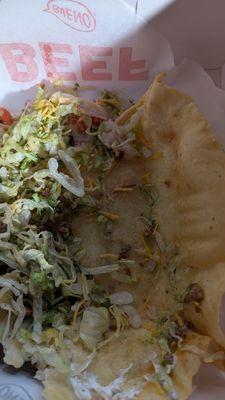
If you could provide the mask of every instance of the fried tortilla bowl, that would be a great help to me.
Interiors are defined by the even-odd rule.
[[[162,75],[157,77],[139,103],[132,105],[113,92],[105,91],[99,99],[93,102],[79,96],[79,85],[63,92],[41,86],[34,102],[27,105],[18,119],[9,118],[8,111],[3,111],[0,140],[0,342],[3,346],[5,363],[20,369],[25,362],[31,362],[37,369],[36,377],[44,384],[43,396],[47,400],[155,400],[159,399],[186,400],[193,391],[193,379],[203,361],[224,368],[225,337],[220,325],[221,300],[225,290],[225,153],[214,137],[211,128],[191,97],[165,86]]]
[[[202,362],[219,362],[223,368],[225,340],[220,324],[220,306],[225,287],[225,153],[214,137],[211,127],[198,109],[193,99],[187,95],[165,85],[159,75],[139,103],[123,114],[115,121],[121,126],[125,125],[140,108],[142,113],[136,140],[150,150],[147,158],[136,154],[119,162],[108,175],[105,183],[107,192],[111,198],[110,213],[121,216],[113,222],[114,226],[110,243],[103,240],[94,217],[80,213],[74,227],[75,234],[80,236],[88,250],[86,256],[86,266],[93,267],[102,254],[117,254],[123,245],[129,243],[129,258],[136,261],[138,279],[130,283],[113,281],[104,275],[98,278],[102,285],[110,290],[131,292],[134,297],[134,305],[143,322],[135,327],[125,327],[107,343],[100,347],[83,377],[69,383],[64,375],[49,371],[46,377],[44,394],[47,400],[67,399],[74,400],[74,386],[78,399],[135,399],[139,400],[152,399],[187,399],[192,391],[192,380],[198,371]],[[147,213],[149,204],[143,201],[142,193],[137,189],[143,182],[151,187],[155,196],[151,206],[151,215],[154,219],[153,233],[156,237],[159,249],[152,259],[152,251],[149,237],[152,232],[143,236],[145,223],[142,217]],[[172,322],[178,328],[172,339],[164,325]],[[164,358],[164,363],[157,361],[159,352]],[[141,260],[149,258],[148,269]],[[135,250],[144,248],[144,256]],[[117,189],[126,186],[124,191]],[[93,384],[93,375],[97,383]]]

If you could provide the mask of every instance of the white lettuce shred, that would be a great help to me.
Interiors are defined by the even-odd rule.
[[[12,339],[8,344],[5,350],[4,361],[7,364],[14,367],[15,368],[21,368],[23,365],[25,361],[25,360],[22,354],[22,347],[20,343],[15,339]]]
[[[108,331],[110,322],[110,317],[109,313],[107,309],[103,307],[96,307],[92,306],[85,309],[80,326],[79,333],[81,338],[88,348],[92,349],[92,350],[96,347],[98,343],[102,341],[103,334]]]
[[[34,295],[33,304],[33,327],[32,338],[36,343],[40,344],[42,340],[42,317],[43,305],[43,301],[41,293],[37,291],[35,297]]]
[[[119,308],[128,315],[130,323],[131,326],[136,329],[140,328],[142,323],[141,317],[140,315],[134,307],[129,304],[125,305],[123,305]]]
[[[49,171],[50,171],[52,177],[61,185],[67,190],[72,193],[76,196],[79,197],[83,197],[84,195],[84,182],[79,170],[79,169],[76,163],[69,155],[64,152],[60,152],[60,157],[71,174],[72,178],[70,176],[58,171],[58,167],[59,167],[58,161],[54,158],[50,158],[48,162]]]
[[[15,301],[11,295],[7,296],[7,292],[5,289],[3,299],[5,298],[5,302],[2,301],[0,304],[0,309],[4,311],[5,313],[5,318],[4,329],[2,337],[2,343],[5,347],[9,341],[13,339],[21,327],[26,314],[26,310],[23,303],[23,294],[19,294],[16,300]],[[16,294],[16,291],[14,287],[13,293]]]
[[[37,249],[32,249],[32,248],[30,249],[25,249],[22,253],[23,256],[26,261],[30,261],[37,262],[42,270],[50,270],[54,268],[54,265],[48,263],[48,261],[46,260],[42,251]]]
[[[7,203],[4,203],[0,204],[0,222],[4,224],[5,224],[6,228],[5,233],[4,231],[0,233],[0,240],[3,239],[7,239],[11,236],[10,235],[12,228],[12,211],[10,207]]]
[[[119,270],[120,266],[118,263],[114,263],[114,264],[105,265],[97,267],[87,268],[82,268],[83,270],[86,274],[97,275],[104,274],[112,272]]]
[[[119,306],[123,305],[127,305],[133,303],[133,295],[129,292],[116,292],[110,295],[110,297],[111,303]]]

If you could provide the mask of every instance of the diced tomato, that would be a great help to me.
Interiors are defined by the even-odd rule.
[[[84,121],[83,121],[82,117],[78,117],[78,116],[73,114],[69,114],[66,118],[65,124],[69,127],[72,128],[75,126],[76,126],[79,133],[84,133],[87,128]]]
[[[12,125],[14,121],[13,118],[8,110],[4,108],[0,108],[0,123],[2,123],[8,125]]]
[[[66,116],[65,120],[65,124],[68,125],[76,125],[79,117],[74,114],[70,114]]]
[[[83,117],[80,117],[77,122],[77,127],[80,133],[82,133],[86,131],[87,127],[85,123],[82,118]]]
[[[92,124],[95,126],[99,126],[102,121],[102,119],[98,117],[92,117]]]
[[[83,117],[78,117],[78,116],[73,114],[69,114],[66,118],[65,124],[70,127],[76,126],[79,133],[83,133],[86,131],[87,127],[83,119]],[[96,127],[98,127],[102,121],[102,119],[98,117],[92,117],[92,125]]]

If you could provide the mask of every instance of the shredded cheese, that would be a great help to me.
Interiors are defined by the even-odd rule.
[[[92,190],[96,188],[98,186],[97,183],[94,178],[87,176],[85,180],[85,186],[88,188]]]
[[[82,273],[81,276],[81,281],[82,289],[84,300],[88,300],[89,298],[89,288],[88,284],[87,279],[84,273]]]
[[[114,192],[132,192],[134,189],[134,187],[116,187],[115,189],[114,187]]]
[[[77,317],[80,311],[85,304],[87,302],[84,299],[80,301],[75,310],[72,323],[71,325],[71,329],[74,330],[76,330],[77,326],[76,328]]]
[[[107,104],[111,105],[115,107],[118,107],[119,109],[120,105],[120,104],[118,100],[114,99],[102,99],[102,98],[98,100],[98,104],[102,106],[106,105]]]
[[[150,172],[146,172],[148,173],[145,173],[142,177],[143,182],[146,184],[148,184],[150,181]]]
[[[107,258],[118,259],[118,255],[110,253],[103,253],[105,254],[100,254],[100,258],[102,259]]]
[[[117,220],[119,219],[119,215],[117,214],[112,213],[104,211],[99,211],[100,214],[113,221]]]
[[[163,158],[163,153],[160,151],[157,152],[153,154],[153,155],[149,157],[151,160],[155,160],[161,158]]]
[[[142,144],[144,144],[148,149],[152,150],[152,148],[151,144],[144,135],[143,132],[139,132],[138,137]]]
[[[150,293],[145,301],[143,305],[143,310],[146,310],[148,307],[150,299],[152,294]]]
[[[152,252],[150,246],[147,242],[144,236],[144,234],[142,234],[142,239],[144,247],[145,253],[148,258],[151,258],[152,256]]]

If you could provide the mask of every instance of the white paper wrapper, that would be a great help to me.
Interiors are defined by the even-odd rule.
[[[220,400],[224,400],[225,378],[225,373],[219,370],[212,366],[204,365],[199,372],[194,381],[195,389],[192,395],[189,400],[213,400],[215,399]]]
[[[41,385],[37,382],[33,380],[28,372],[24,372],[16,373],[11,369],[7,367],[2,366],[0,373],[0,399],[3,400],[43,400],[41,395],[42,389]]]
[[[225,146],[225,120],[224,116],[225,112],[225,92],[216,86],[205,70],[197,63],[188,59],[184,59],[177,67],[175,67],[168,73],[166,81],[168,85],[172,86],[179,90],[186,92],[194,98],[201,112],[205,115],[212,126],[215,134],[220,142]]]
[[[155,75],[162,71],[169,71],[166,79],[167,83],[192,95],[195,99],[200,109],[211,123],[219,140],[225,145],[225,92],[217,87],[202,67],[193,61],[185,60],[178,66],[174,68],[174,58],[168,42],[134,13],[136,1],[102,0],[84,0],[84,4],[74,0],[45,0],[41,1],[13,0],[1,0],[0,5],[1,37],[0,44],[0,105],[8,108],[13,112],[18,112],[27,100],[32,98],[36,90],[34,86],[42,80],[62,77],[68,85],[76,81],[82,84],[95,86],[99,89],[110,88],[123,90],[136,99],[146,90]],[[13,372],[2,366],[0,373],[0,400],[41,400],[41,386],[25,372]],[[196,388],[190,400],[224,400],[225,375],[212,367],[204,366],[196,379]],[[222,75],[222,86],[225,87],[225,79]]]
[[[88,0],[82,5],[74,0],[49,0],[38,2],[21,0],[18,7],[18,0],[4,1],[0,2],[1,18],[0,70],[1,82],[0,102],[16,111],[33,93],[32,87],[44,79],[63,78],[69,85],[77,81],[86,85],[95,85],[99,88],[115,88],[126,89],[132,96],[137,97],[147,88],[150,79],[160,70],[169,70],[173,65],[173,56],[167,41],[158,33],[145,24],[131,9],[118,0],[100,0],[96,1]],[[28,92],[20,92],[28,88]]]

